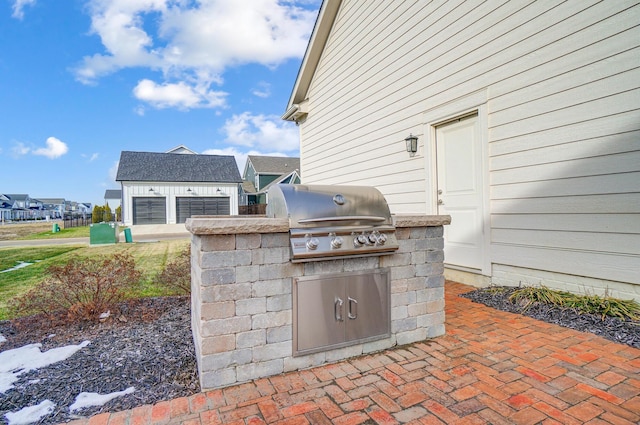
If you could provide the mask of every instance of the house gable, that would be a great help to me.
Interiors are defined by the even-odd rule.
[[[245,181],[249,181],[253,183],[257,191],[263,191],[266,186],[278,179],[295,171],[299,177],[300,161],[299,157],[289,157],[259,156],[249,155],[245,167],[243,178]]]
[[[175,147],[165,152],[165,153],[182,154],[190,154],[197,155],[197,152],[194,151],[190,149],[184,145],[179,145]]]

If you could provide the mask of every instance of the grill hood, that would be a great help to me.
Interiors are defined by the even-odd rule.
[[[364,186],[303,185],[274,185],[268,192],[268,203],[266,211],[267,217],[289,218],[291,229],[348,226],[392,226],[392,220],[389,208],[383,195],[376,188]]]
[[[353,257],[379,255],[397,250],[398,245],[389,208],[383,195],[376,188],[364,186],[300,185],[275,185],[269,189],[266,216],[272,218],[287,218],[289,222],[291,241],[292,261],[308,261],[319,260],[329,257]]]

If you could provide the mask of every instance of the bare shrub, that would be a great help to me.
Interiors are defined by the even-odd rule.
[[[173,293],[179,295],[186,295],[190,293],[191,287],[191,261],[190,246],[187,246],[175,259],[167,263],[164,269],[157,277],[157,283],[168,288]]]
[[[130,255],[119,253],[101,259],[97,258],[73,258],[63,265],[50,266],[48,270],[49,276],[43,281],[18,299],[17,310],[19,314],[29,314],[42,313],[49,315],[65,312],[70,320],[78,319],[91,320],[99,319],[99,315],[113,308],[125,299],[128,291],[134,288],[140,282],[141,274],[135,267],[135,261]]]

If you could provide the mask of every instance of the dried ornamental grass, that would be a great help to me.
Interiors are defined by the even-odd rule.
[[[597,295],[577,295],[569,292],[550,289],[544,286],[538,287],[526,287],[515,289],[509,297],[509,300],[521,306],[524,311],[539,303],[557,306],[557,307],[574,309],[581,314],[592,314],[599,315],[603,319],[608,316],[615,317],[625,320],[637,321],[640,317],[640,304],[633,300],[623,300],[610,297],[609,296],[601,297]]]
[[[603,320],[606,316],[613,317],[617,317],[621,319],[640,320],[640,305],[633,300],[621,300],[607,296],[603,297],[596,295],[592,295],[578,296],[574,295],[566,299],[564,305],[568,307],[576,309],[580,312],[585,313],[600,315]]]

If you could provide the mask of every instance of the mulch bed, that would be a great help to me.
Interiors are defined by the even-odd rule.
[[[461,296],[495,309],[520,314],[546,322],[555,324],[580,331],[592,333],[612,341],[628,345],[640,349],[640,321],[624,321],[618,318],[608,317],[603,318],[598,315],[580,313],[573,309],[562,308],[545,304],[535,304],[526,309],[522,306],[509,301],[509,296],[518,288],[506,287],[494,287],[480,289],[460,295]]]
[[[163,297],[136,300],[120,305],[119,310],[102,323],[89,322],[67,323],[62,316],[57,321],[41,315],[16,320],[0,322],[0,333],[8,340],[0,345],[0,352],[34,343],[42,343],[41,352],[54,348],[89,341],[89,345],[63,361],[22,375],[13,388],[0,395],[0,421],[6,423],[5,413],[17,411],[26,406],[35,405],[47,399],[56,404],[54,412],[41,420],[38,424],[54,424],[103,412],[126,410],[138,406],[189,395],[199,392],[196,361],[190,325],[190,297]],[[135,387],[135,392],[114,399],[102,406],[89,407],[70,414],[68,409],[80,392],[107,394],[124,390],[129,387]]]

